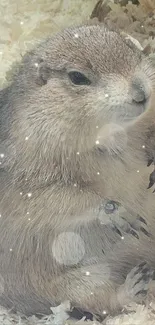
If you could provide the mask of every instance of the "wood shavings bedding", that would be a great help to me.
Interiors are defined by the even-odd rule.
[[[22,55],[28,50],[37,42],[48,35],[55,33],[63,28],[73,24],[78,24],[88,19],[95,6],[99,2],[96,0],[46,0],[45,2],[42,0],[0,0],[0,67],[0,85],[4,84],[6,80],[6,74],[9,70],[15,61],[20,61]],[[121,6],[120,3],[115,4],[113,0],[100,1],[100,3],[98,16],[100,16],[102,21],[107,9],[104,3],[107,3],[109,13],[106,16],[104,20],[108,25],[111,24],[127,32],[140,41],[144,47],[149,43],[154,51],[155,47],[155,43],[154,39],[155,31],[155,0],[140,0],[140,5],[136,6],[129,2],[126,6]]]
[[[84,318],[79,321],[72,320],[67,318],[65,313],[65,309],[66,305],[62,304],[54,315],[49,315],[39,319],[35,316],[30,317],[26,319],[27,318],[23,318],[19,315],[15,315],[10,313],[6,310],[2,308],[0,308],[0,325],[87,325],[100,325],[102,324],[96,321],[85,321]],[[141,306],[136,306],[135,310],[134,311],[129,309],[128,313],[123,313],[113,318],[112,317],[108,318],[104,321],[103,321],[102,325],[154,325],[155,323],[155,309],[150,307],[149,310],[147,307]]]
[[[130,0],[126,5],[122,5],[122,2],[117,3],[112,1],[107,1],[99,0],[96,7],[93,13],[93,17],[98,17],[100,21],[105,22],[108,26],[112,26],[126,32],[127,33],[134,37],[140,42],[143,47],[147,46],[149,43],[151,46],[152,52],[155,52],[155,0],[140,0],[137,5],[133,4]]]
[[[48,35],[52,34],[69,25],[74,24],[78,24],[82,21],[88,18],[96,3],[96,0],[80,0],[76,1],[72,0],[1,0],[0,3],[0,86],[5,82],[6,73],[14,62],[20,60],[22,55],[37,42]]]

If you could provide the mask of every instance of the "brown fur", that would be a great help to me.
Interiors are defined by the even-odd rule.
[[[126,296],[121,294],[122,300],[118,300],[119,286],[123,284],[127,274],[142,258],[146,259],[148,250],[144,248],[154,242],[150,239],[132,240],[128,234],[123,242],[108,224],[101,225],[96,211],[106,198],[118,200],[131,214],[135,219],[137,212],[147,219],[148,225],[154,215],[155,200],[153,194],[147,191],[148,177],[146,152],[141,147],[146,142],[150,124],[149,110],[138,117],[144,110],[143,104],[133,102],[137,95],[132,81],[139,77],[147,97],[152,90],[155,74],[150,62],[142,56],[140,52],[134,48],[129,47],[117,33],[106,30],[104,26],[84,26],[77,28],[69,29],[47,40],[25,56],[17,74],[9,87],[1,92],[1,116],[0,120],[1,152],[6,155],[2,157],[0,187],[0,272],[4,282],[4,291],[1,295],[0,304],[28,314],[51,312],[49,307],[68,299],[76,306],[101,314],[104,309],[114,311],[126,304]],[[77,70],[85,73],[92,81],[91,86],[75,86],[68,80],[67,72],[71,70]],[[109,135],[112,124],[119,125],[119,131]],[[153,252],[149,261],[151,265],[155,264],[155,256]],[[77,244],[74,238],[73,234],[77,234]],[[151,105],[151,120],[154,112]],[[103,210],[103,224],[106,217]],[[78,254],[76,263],[72,261]],[[90,276],[85,274],[90,270]],[[67,261],[71,255],[71,262]],[[142,254],[137,251],[141,248]],[[74,37],[77,32],[79,37]]]

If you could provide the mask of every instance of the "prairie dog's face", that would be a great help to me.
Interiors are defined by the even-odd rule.
[[[67,141],[73,141],[79,137],[82,141],[92,134],[96,134],[99,129],[110,123],[122,125],[127,122],[133,120],[138,116],[144,112],[150,94],[153,81],[155,75],[148,60],[142,57],[141,52],[134,47],[130,47],[117,33],[107,30],[103,27],[99,26],[84,26],[77,28],[69,29],[42,43],[35,51],[31,57],[25,57],[26,68],[22,70],[19,80],[19,87],[27,87],[30,95],[26,97],[27,104],[25,112],[29,125],[29,130],[31,134],[31,125],[37,121],[35,128],[38,135],[40,129],[47,141],[54,137],[58,143]],[[34,84],[38,84],[37,85],[34,91]],[[23,111],[21,108],[21,113],[23,117]]]

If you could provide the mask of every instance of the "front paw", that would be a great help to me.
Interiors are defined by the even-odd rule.
[[[142,300],[146,298],[149,287],[150,282],[153,280],[154,274],[154,270],[153,270],[147,265],[148,264],[144,262],[133,268],[127,276],[125,283],[125,289],[129,297],[133,300],[137,302],[141,302]]]
[[[145,220],[143,218],[139,217],[137,217],[137,219],[135,221],[131,222],[128,221],[124,218],[120,218],[120,222],[119,223],[113,222],[113,230],[123,238],[125,233],[132,236],[137,239],[139,239],[140,235],[142,234],[148,237],[152,237],[151,233],[149,232],[147,228],[147,224]]]
[[[121,204],[116,201],[110,200],[106,200],[99,208],[98,217],[101,223],[107,225],[112,228],[115,233],[122,238],[124,238],[124,235],[127,234],[132,236],[137,239],[139,239],[139,236],[142,234],[148,237],[152,236],[149,231],[147,227],[147,223],[145,219],[138,215],[134,215],[125,209]]]
[[[109,215],[109,219],[110,218],[113,230],[122,238],[124,237],[124,234],[128,234],[138,239],[141,234],[142,234],[148,237],[152,237],[147,227],[147,223],[145,219],[138,215],[134,215],[127,210],[120,204],[117,202],[111,201],[107,201],[107,202],[104,207],[105,212],[108,213],[112,212]]]
[[[154,270],[153,270],[144,262],[137,266],[132,269],[127,276],[124,284],[119,288],[118,293],[118,299],[123,301],[123,298],[125,304],[132,302],[141,303],[146,299],[149,288],[149,283],[153,280],[154,274]]]

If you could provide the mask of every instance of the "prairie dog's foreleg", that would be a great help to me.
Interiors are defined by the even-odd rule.
[[[120,286],[116,285],[115,281],[112,281],[109,267],[105,264],[86,266],[80,268],[69,272],[69,273],[64,275],[64,277],[58,280],[59,282],[57,301],[62,301],[69,300],[72,306],[87,311],[91,312],[93,314],[103,315],[108,313],[112,314],[120,311],[123,307],[129,303],[134,302],[140,303],[146,297],[150,281],[152,280],[153,274],[152,270],[145,263],[141,263],[141,264],[131,270],[126,279],[124,283]]]

